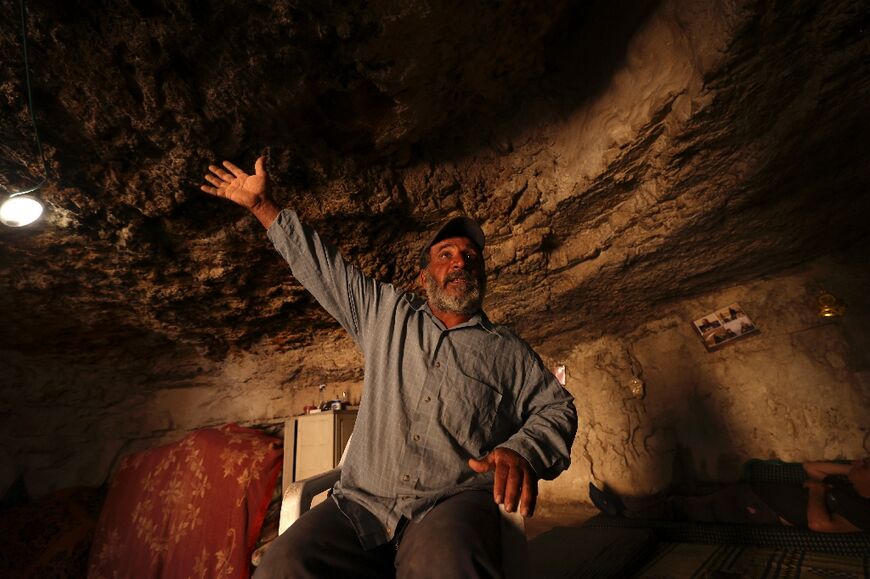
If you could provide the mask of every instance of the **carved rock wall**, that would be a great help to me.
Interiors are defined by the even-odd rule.
[[[646,319],[649,305],[706,292],[739,278],[744,281],[856,243],[868,235],[862,220],[870,208],[863,143],[870,121],[866,10],[860,0],[808,0],[771,4],[747,0],[570,2],[431,3],[427,2],[276,2],[253,6],[244,1],[113,0],[76,6],[55,0],[29,2],[35,100],[49,162],[49,184],[40,192],[49,209],[46,219],[27,231],[0,229],[0,306],[8,312],[0,347],[85,350],[135,340],[138,331],[209,349],[216,359],[267,338],[302,348],[338,328],[285,273],[250,216],[197,191],[207,164],[228,157],[250,167],[256,155],[267,152],[279,202],[295,208],[368,273],[408,286],[416,274],[414,257],[425,231],[455,212],[477,216],[491,239],[491,312],[538,342],[556,331],[572,333],[568,342],[628,330]],[[14,190],[39,174],[19,70],[20,43],[13,27],[0,29],[0,130],[0,185]],[[619,315],[598,315],[605,303]]]
[[[46,219],[27,231],[0,228],[1,369],[0,488],[22,473],[35,494],[71,484],[99,483],[120,454],[171,439],[202,425],[282,419],[318,399],[317,384],[357,395],[363,364],[351,341],[288,273],[248,214],[196,191],[206,164],[228,156],[246,165],[265,150],[280,202],[295,208],[369,275],[410,287],[421,238],[445,217],[462,212],[479,218],[489,237],[490,315],[511,325],[552,361],[567,361],[583,422],[571,472],[544,488],[550,504],[586,498],[581,483],[595,477],[636,492],[660,488],[672,479],[730,474],[742,458],[773,453],[789,458],[858,452],[866,424],[866,265],[870,195],[865,139],[870,127],[867,10],[860,0],[778,2],[669,0],[527,3],[348,2],[133,0],[76,3],[36,0],[28,3],[36,106],[48,160],[49,184],[39,192],[49,209]],[[40,174],[24,99],[17,30],[0,28],[0,184],[13,190]],[[707,355],[688,325],[692,317],[738,300],[761,326],[763,334]],[[851,307],[847,319],[821,325],[803,305],[817,285],[830,279]],[[842,263],[830,258],[780,276],[776,272],[851,247],[863,257]],[[625,398],[624,385],[633,368],[645,374],[647,398]]]
[[[112,355],[23,355],[18,352],[0,351],[0,364],[4,369],[5,388],[0,391],[0,406],[11,409],[0,425],[0,495],[20,475],[32,495],[39,495],[68,486],[101,484],[119,459],[128,453],[176,440],[192,430],[234,422],[245,425],[275,423],[302,412],[304,405],[339,397],[344,391],[351,402],[361,399],[362,359],[351,339],[341,337],[306,348],[284,351],[267,342],[216,362],[193,349],[167,343],[141,345],[121,349]]]
[[[795,460],[850,457],[870,453],[870,341],[866,328],[870,320],[870,271],[858,253],[818,260],[780,274],[678,302],[656,312],[656,319],[629,332],[574,344],[563,358],[545,357],[550,364],[566,363],[569,374],[568,388],[575,396],[581,422],[570,469],[555,481],[542,483],[541,509],[545,512],[587,501],[587,482],[606,482],[623,493],[642,494],[661,490],[671,483],[736,478],[743,460],[754,457]],[[159,359],[131,349],[115,357],[51,356],[24,357],[16,353],[0,353],[13,388],[4,389],[2,404],[19,409],[0,425],[0,491],[22,474],[31,493],[40,494],[66,486],[101,483],[121,455],[178,438],[193,429],[234,421],[244,424],[275,422],[301,412],[303,406],[346,393],[353,402],[361,395],[362,359],[351,340],[343,337],[304,349],[281,352],[268,342],[217,363],[191,350],[164,345]],[[691,325],[692,319],[738,301],[761,331],[708,354]],[[846,317],[825,320],[817,316],[815,298],[823,287],[846,301]],[[634,376],[644,381],[645,395],[637,399],[629,389]],[[553,336],[541,349],[565,349],[560,336]],[[317,388],[321,382],[327,385],[323,395]]]

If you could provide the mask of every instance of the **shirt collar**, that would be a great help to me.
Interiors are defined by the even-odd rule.
[[[496,329],[483,310],[480,310],[467,321],[450,329],[456,329],[478,325],[489,333],[498,335]],[[437,319],[432,312],[426,300],[414,294],[408,293],[406,297],[412,309],[416,311],[424,311],[435,320]]]

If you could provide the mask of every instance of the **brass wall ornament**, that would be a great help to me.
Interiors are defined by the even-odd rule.
[[[846,311],[846,307],[843,302],[832,294],[826,291],[822,291],[822,293],[817,297],[818,313],[820,317],[836,317],[844,315]]]

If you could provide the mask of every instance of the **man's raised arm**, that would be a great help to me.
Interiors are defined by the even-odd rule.
[[[264,158],[260,156],[255,163],[254,175],[247,173],[229,161],[222,162],[223,168],[211,164],[205,178],[207,184],[201,186],[201,190],[214,196],[228,199],[252,212],[266,229],[269,238],[290,267],[293,275],[314,297],[322,307],[346,329],[365,353],[366,349],[364,328],[377,318],[379,305],[384,292],[395,298],[397,292],[365,276],[356,268],[346,263],[336,248],[324,242],[313,229],[302,224],[295,212],[280,209],[271,196],[269,176],[266,172]]]

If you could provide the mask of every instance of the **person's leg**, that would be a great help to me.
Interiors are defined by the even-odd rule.
[[[669,497],[668,501],[672,510],[673,518],[691,521],[704,522],[718,522],[748,524],[763,524],[774,525],[780,522],[777,514],[763,502],[748,484],[740,483],[726,486],[707,495],[697,496],[677,496]]]
[[[501,577],[501,540],[499,508],[489,491],[466,491],[440,502],[418,523],[408,522],[401,538],[396,559],[397,577],[419,579],[448,577],[452,579]]]
[[[662,494],[637,497],[621,497],[625,505],[625,509],[622,514],[629,518],[640,519],[667,520],[673,519],[672,506],[668,495]]]
[[[705,495],[668,495],[662,494],[643,497],[620,497],[611,491],[598,489],[590,485],[590,491],[595,491],[597,497],[590,493],[599,509],[604,510],[608,505],[624,504],[624,510],[619,511],[629,518],[663,520],[677,520],[699,522],[720,522],[750,524],[776,524],[780,522],[776,513],[755,493],[750,485],[741,483],[727,485]]]
[[[394,561],[395,549],[391,543],[369,551],[363,549],[350,522],[330,498],[306,513],[274,541],[266,552],[254,575],[254,579],[317,579],[337,577],[348,578],[389,578],[394,576]]]

